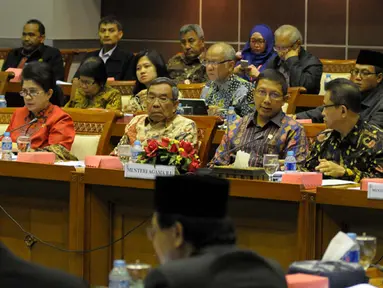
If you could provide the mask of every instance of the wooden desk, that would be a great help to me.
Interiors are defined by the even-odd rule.
[[[117,239],[146,219],[147,223],[126,237],[124,241],[116,243],[111,248],[98,251],[85,255],[85,262],[86,280],[95,285],[105,285],[113,260],[123,258],[130,262],[137,260],[154,265],[158,264],[151,243],[147,240],[145,228],[151,221],[154,181],[131,179],[124,179],[122,171],[97,169],[86,169],[83,183],[79,187],[84,186],[86,198],[86,236],[85,245],[86,249],[104,245]],[[264,256],[274,258],[286,269],[292,261],[313,258],[312,238],[314,226],[310,215],[315,207],[307,193],[302,193],[298,185],[283,184],[246,180],[233,180],[231,182],[231,196],[229,202],[229,213],[236,225],[239,246],[252,249]]]
[[[18,93],[21,91],[21,83],[19,82],[9,82],[7,89],[7,92]],[[63,91],[63,94],[66,96],[70,96],[71,94],[72,85],[70,84],[68,85],[59,85]]]
[[[350,232],[354,232],[360,235],[364,232],[377,237],[377,251],[375,260],[379,259],[383,254],[383,201],[367,199],[367,191],[352,190],[339,188],[327,188],[321,187],[317,189],[316,197],[317,209],[316,224],[317,228],[316,243],[316,258],[319,259],[323,254],[332,237],[339,231]]]
[[[53,165],[48,165],[0,161],[0,203],[27,231],[52,244],[67,249],[82,250],[84,241],[83,216],[78,216],[83,214],[83,200],[81,205],[81,196],[78,192],[77,185],[77,175],[71,175],[75,168]],[[83,266],[81,254],[61,252],[39,243],[29,246],[25,242],[25,234],[1,211],[0,216],[0,240],[17,255],[29,261],[35,262],[49,267],[53,267],[83,277]]]

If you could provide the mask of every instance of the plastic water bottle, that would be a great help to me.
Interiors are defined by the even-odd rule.
[[[0,95],[0,108],[4,108],[7,107],[7,103],[4,95]]]
[[[127,269],[126,264],[124,260],[115,260],[114,262],[114,266],[109,275],[109,288],[128,288],[129,286],[130,277],[128,272]]]
[[[326,74],[326,77],[324,83],[325,85],[331,81],[332,81],[331,74]]]
[[[287,172],[296,172],[296,158],[294,156],[294,151],[288,151],[284,163],[284,171]]]
[[[183,115],[184,114],[184,110],[181,103],[180,102],[177,108],[176,113],[176,114]]]
[[[228,108],[227,117],[226,115],[227,121],[227,125],[230,126],[236,119],[236,114],[233,106],[231,106]]]
[[[142,146],[140,141],[138,140],[136,140],[133,145],[133,147],[131,147],[131,162],[135,163],[137,160],[138,156],[142,151]]]
[[[356,233],[347,233],[347,234],[354,242],[354,246],[343,256],[342,260],[351,263],[359,263],[360,257],[360,248],[358,243],[356,239],[357,236]]]
[[[10,132],[5,132],[2,141],[2,155],[1,159],[3,160],[10,161],[12,160],[12,140],[10,136]]]

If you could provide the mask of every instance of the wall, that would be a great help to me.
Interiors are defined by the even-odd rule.
[[[382,35],[383,23],[380,19],[383,6],[383,0],[275,0],[271,1],[259,0],[146,0],[135,1],[102,0],[102,15],[113,14],[120,18],[124,26],[124,38],[123,47],[135,52],[145,48],[153,48],[158,50],[167,58],[180,51],[178,36],[179,29],[183,24],[192,23],[202,24],[207,42],[224,41],[228,42],[238,49],[247,41],[249,31],[256,23],[266,23],[274,29],[283,24],[291,24],[297,26],[305,37],[305,45],[307,49],[321,58],[349,59],[355,58],[360,48],[368,48],[383,51],[383,39]]]

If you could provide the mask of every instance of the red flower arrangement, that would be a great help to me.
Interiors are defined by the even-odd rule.
[[[159,141],[152,139],[148,140],[143,152],[138,155],[137,163],[147,164],[170,165],[176,166],[179,173],[195,172],[200,166],[200,160],[197,154],[197,151],[194,147],[190,142],[174,140],[167,138],[163,138]]]

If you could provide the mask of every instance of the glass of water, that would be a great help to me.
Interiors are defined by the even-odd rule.
[[[144,280],[151,268],[152,267],[148,264],[140,263],[141,262],[137,259],[135,263],[127,264],[127,269],[131,278],[131,285],[129,286],[136,288],[144,288]]]
[[[131,146],[129,145],[119,145],[117,149],[118,151],[118,155],[121,162],[124,165],[129,162],[131,155]]]
[[[30,149],[31,144],[31,140],[29,136],[19,136],[16,141],[17,145],[18,152],[28,152]]]
[[[265,154],[263,158],[263,167],[266,173],[269,177],[269,181],[272,182],[273,180],[273,175],[277,172],[279,165],[279,159],[278,155],[274,154]]]
[[[367,236],[364,232],[362,236],[357,236],[357,238],[356,239],[360,247],[360,265],[366,270],[367,270],[375,257],[376,253],[377,246],[377,242],[376,237],[372,236]]]

